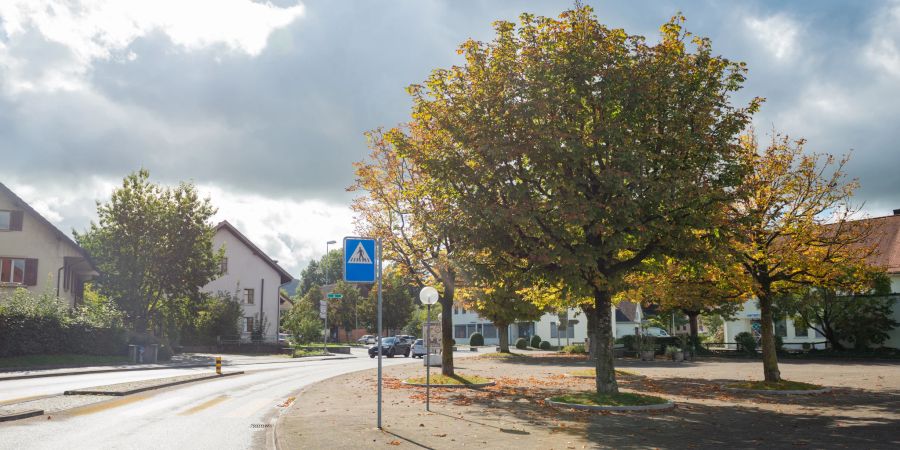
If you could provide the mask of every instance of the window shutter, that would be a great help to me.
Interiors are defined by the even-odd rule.
[[[25,263],[24,284],[27,286],[37,286],[38,264],[38,259],[26,259]]]
[[[23,223],[24,211],[10,211],[10,231],[22,231],[23,227]]]

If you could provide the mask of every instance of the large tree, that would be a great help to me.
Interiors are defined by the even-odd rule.
[[[382,310],[383,314],[382,321],[383,328],[390,333],[400,331],[410,320],[411,316],[418,301],[411,280],[405,277],[400,267],[388,266],[384,271],[382,298]],[[375,329],[376,323],[377,289],[372,289],[360,305],[360,314],[365,317],[364,324],[370,329]]]
[[[299,297],[303,297],[315,286],[323,286],[329,284],[333,284],[338,280],[343,279],[343,253],[342,249],[334,249],[325,254],[318,260],[311,260],[307,266],[301,273],[296,293]]]
[[[76,241],[93,256],[101,274],[94,284],[99,293],[115,301],[135,331],[143,332],[152,326],[158,329],[179,310],[179,302],[202,302],[199,289],[218,276],[219,262],[223,248],[216,252],[213,248],[214,227],[209,222],[215,211],[208,199],[201,199],[192,183],[182,183],[176,187],[160,186],[149,181],[149,172],[143,169],[125,177],[121,186],[113,192],[109,202],[97,204],[98,222],[92,223],[85,233],[75,233]]]
[[[432,195],[434,181],[427,178],[408,160],[399,156],[396,147],[404,138],[402,131],[395,129],[388,132],[376,131],[368,133],[371,154],[367,161],[356,164],[357,183],[351,189],[365,193],[355,200],[352,207],[357,215],[357,228],[360,235],[383,238],[383,259],[394,262],[404,276],[420,287],[431,285],[440,292],[439,300],[443,311],[451,311],[457,286],[458,272],[457,253],[453,230],[455,218],[452,206],[445,197]],[[454,375],[452,320],[451,314],[441,314],[442,340],[442,374],[448,376]]]
[[[558,19],[522,14],[520,26],[507,22],[495,22],[497,36],[490,44],[469,40],[459,48],[466,64],[434,71],[424,84],[410,87],[414,102],[412,121],[395,144],[399,152],[431,180],[431,195],[455,205],[453,221],[460,229],[466,247],[503,253],[513,267],[523,267],[537,278],[565,285],[573,298],[589,297],[591,302],[583,307],[596,360],[596,390],[601,393],[618,393],[614,372],[610,316],[612,299],[623,277],[642,261],[685,240],[692,229],[705,229],[711,211],[728,199],[728,189],[740,183],[742,169],[736,137],[745,129],[758,100],[741,109],[731,105],[730,97],[743,83],[745,66],[712,54],[710,40],[693,36],[683,30],[683,17],[676,17],[661,27],[661,41],[650,46],[644,38],[601,25],[588,6],[564,12]]]
[[[761,337],[765,381],[781,381],[776,352],[773,320],[778,298],[790,298],[808,286],[832,287],[847,292],[856,292],[870,281],[865,277],[847,277],[847,273],[863,273],[868,271],[866,261],[875,248],[867,243],[872,230],[870,221],[851,220],[859,211],[850,204],[852,194],[858,183],[847,180],[843,168],[847,159],[836,161],[832,156],[804,153],[804,140],[793,141],[786,136],[773,135],[770,145],[760,151],[754,136],[748,135],[743,140],[746,163],[752,169],[739,190],[739,199],[731,206],[729,223],[725,229],[730,233],[730,245],[750,283],[749,293],[758,299],[760,309]]]

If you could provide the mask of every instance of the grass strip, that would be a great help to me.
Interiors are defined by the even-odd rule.
[[[602,394],[585,392],[581,392],[553,397],[549,400],[556,402],[582,405],[593,406],[642,406],[649,405],[664,404],[668,402],[667,400],[659,397],[635,393],[621,392],[617,394]]]
[[[726,386],[730,388],[754,390],[765,390],[769,391],[788,390],[816,390],[824,388],[818,385],[800,382],[783,380],[777,382],[757,381],[749,381],[730,384]]]

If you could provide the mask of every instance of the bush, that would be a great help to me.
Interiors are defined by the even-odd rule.
[[[626,335],[616,340],[615,343],[624,345],[624,347],[627,351],[631,351],[633,352],[638,350],[637,348],[636,337],[633,335]]]
[[[541,341],[539,345],[539,348],[542,350],[549,350],[551,349],[551,345],[550,342],[546,341]]]
[[[566,353],[573,354],[583,354],[587,353],[586,349],[584,344],[575,344],[571,345],[564,346],[562,351]]]
[[[528,345],[526,339],[524,338],[518,338],[515,343],[515,347],[518,349],[526,349]]]
[[[472,346],[484,346],[484,338],[482,334],[476,332],[471,335],[469,339],[469,345]]]
[[[535,335],[531,337],[530,342],[530,347],[535,348],[539,348],[542,340],[539,335]]]
[[[773,338],[775,338],[775,346],[776,352],[783,352],[784,350],[784,345],[783,338],[777,335]]]
[[[754,337],[748,332],[740,332],[735,337],[735,341],[738,345],[738,350],[743,351],[748,354],[752,355],[756,355],[756,351],[758,343]]]

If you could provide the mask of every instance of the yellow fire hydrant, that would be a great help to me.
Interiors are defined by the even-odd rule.
[[[219,375],[223,374],[222,373],[221,367],[222,359],[219,355],[218,357],[217,355],[215,363],[216,369],[216,373]]]

